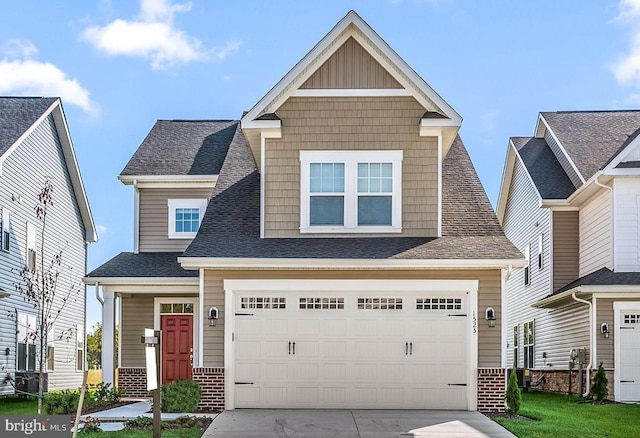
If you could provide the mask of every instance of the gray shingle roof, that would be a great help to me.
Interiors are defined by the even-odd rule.
[[[182,254],[178,252],[160,252],[142,253],[122,252],[88,274],[87,277],[95,278],[114,277],[197,277],[199,272],[194,270],[188,271],[183,269],[176,259]]]
[[[58,98],[26,97],[0,97],[0,157],[19,139],[21,135],[31,127],[37,120]]]
[[[541,113],[573,161],[585,180],[587,180],[606,165],[621,149],[640,126],[640,110],[627,110],[625,111],[583,111],[545,112]]]
[[[546,142],[544,138],[518,137],[510,138],[522,160],[538,191],[543,199],[565,199],[573,193],[576,189]]]
[[[502,232],[489,202],[460,139],[456,139],[443,164],[443,238],[414,238],[392,237],[370,238],[279,238],[259,239],[260,191],[260,177],[247,142],[239,130],[230,148],[212,197],[197,235],[182,257],[251,258],[308,258],[367,259],[488,259],[521,258],[522,256]]]
[[[605,267],[598,270],[585,276],[581,277],[559,289],[549,296],[553,296],[580,286],[595,285],[599,286],[614,285],[640,285],[640,272],[614,272]]]
[[[133,156],[123,170],[121,175],[218,175],[232,139],[240,121],[228,120],[207,121],[189,120],[158,120]]]

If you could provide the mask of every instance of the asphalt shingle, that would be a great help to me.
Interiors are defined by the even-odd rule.
[[[95,278],[108,277],[198,277],[198,271],[191,270],[189,271],[183,269],[176,259],[182,254],[178,252],[150,252],[142,253],[122,252],[88,274],[87,277]]]
[[[237,120],[218,120],[214,121],[200,120],[158,120],[145,139],[123,170],[121,175],[218,175],[232,139],[239,124]]]
[[[557,290],[549,296],[553,296],[580,286],[591,286],[626,285],[640,285],[640,272],[614,272],[605,267],[581,277]]]
[[[544,138],[518,137],[513,137],[511,139],[536,187],[538,191],[543,199],[565,199],[573,193],[576,189],[547,143]]]
[[[58,98],[28,97],[0,97],[0,156],[2,156],[43,114]]]
[[[541,113],[585,180],[589,179],[599,170],[605,167],[621,150],[628,140],[640,128],[640,110],[623,111],[573,111],[545,112]]]

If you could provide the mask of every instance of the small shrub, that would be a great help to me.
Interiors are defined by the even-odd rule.
[[[102,428],[101,430],[100,425],[101,424],[99,419],[90,417],[86,417],[86,418],[83,422],[83,428],[78,431],[79,434],[93,433],[98,432],[102,432]]]
[[[153,419],[149,417],[143,416],[139,416],[137,417],[126,421],[125,426],[126,429],[146,429],[150,428],[153,424]]]
[[[100,382],[91,390],[86,392],[91,394],[91,399],[95,402],[95,406],[103,406],[118,403],[123,393],[123,390],[116,388],[112,388],[111,383]]]
[[[518,413],[520,409],[521,401],[521,391],[519,387],[516,373],[515,369],[512,369],[509,377],[505,396],[506,408],[507,413],[514,415]]]
[[[592,398],[597,402],[602,402],[607,399],[608,395],[608,380],[602,363],[600,363],[597,371],[594,377],[592,385],[590,389],[590,394]]]
[[[188,413],[195,412],[201,397],[201,390],[199,384],[192,380],[178,380],[162,386],[161,391],[161,408],[162,412]]]
[[[43,410],[46,415],[58,415],[76,412],[79,400],[79,392],[72,390],[64,390],[59,392],[48,392],[43,399]]]

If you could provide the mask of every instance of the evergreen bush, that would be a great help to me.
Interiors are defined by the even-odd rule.
[[[199,384],[192,380],[177,380],[162,386],[161,391],[161,412],[187,413],[191,413],[195,412],[201,397],[201,390]]]
[[[520,409],[521,401],[521,391],[519,387],[516,373],[515,369],[512,369],[509,377],[505,396],[506,408],[507,413],[514,415],[518,413]]]
[[[593,381],[590,391],[591,398],[600,403],[607,399],[608,395],[608,380],[602,363],[600,363]]]

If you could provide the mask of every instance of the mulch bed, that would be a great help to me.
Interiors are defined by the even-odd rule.
[[[504,418],[513,420],[526,421],[538,421],[538,420],[528,417],[520,415],[517,415],[509,414],[505,412],[482,412],[484,415],[491,419],[498,418]]]

